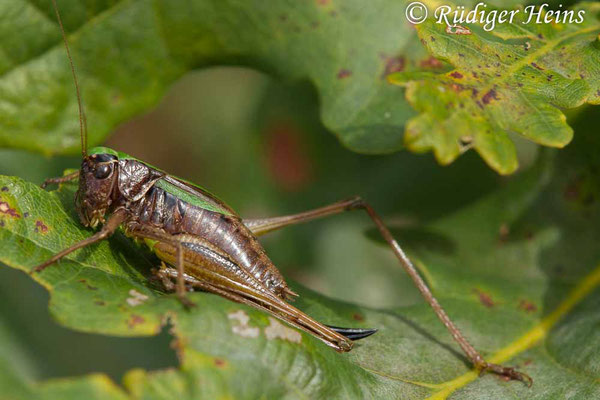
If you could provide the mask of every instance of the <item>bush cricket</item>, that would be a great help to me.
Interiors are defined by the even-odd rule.
[[[167,289],[173,290],[186,307],[194,306],[186,297],[188,288],[197,288],[264,311],[296,328],[311,334],[339,352],[351,351],[354,341],[372,335],[376,329],[362,329],[340,328],[321,324],[287,302],[296,296],[258,242],[257,236],[291,225],[329,216],[351,210],[365,210],[393,251],[399,262],[436,314],[477,370],[493,372],[511,379],[519,380],[531,385],[532,378],[512,368],[488,363],[461,333],[446,313],[379,216],[368,203],[357,197],[294,215],[259,219],[243,219],[224,203],[201,187],[173,176],[131,156],[105,147],[95,147],[88,151],[86,119],[77,78],[67,39],[56,2],[52,0],[74,81],[79,110],[82,162],[80,170],[64,177],[45,180],[43,185],[78,180],[79,186],[75,199],[77,212],[83,226],[94,228],[101,227],[95,234],[67,248],[33,269],[32,273],[37,273],[74,251],[107,238],[120,228],[130,238],[144,242],[162,261],[162,267],[155,272]]]

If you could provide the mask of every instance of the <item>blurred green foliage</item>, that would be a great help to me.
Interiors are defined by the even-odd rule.
[[[451,71],[439,73],[431,71],[403,71],[390,75],[387,79],[407,87],[406,98],[420,114],[407,122],[404,143],[409,150],[420,152],[432,150],[440,164],[447,165],[471,147],[478,152],[490,167],[502,174],[512,174],[518,167],[516,152],[508,132],[515,132],[536,143],[547,146],[562,148],[572,140],[573,130],[567,123],[563,110],[576,108],[586,103],[600,105],[600,52],[598,35],[600,31],[600,3],[586,2],[574,6],[571,10],[560,10],[561,16],[569,12],[583,15],[581,23],[539,23],[521,9],[512,23],[501,24],[485,33],[481,25],[470,26],[469,34],[458,35],[431,19],[416,27],[422,42],[433,56],[449,63],[455,68]]]

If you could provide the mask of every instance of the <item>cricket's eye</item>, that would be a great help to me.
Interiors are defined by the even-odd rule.
[[[110,164],[100,164],[95,168],[94,173],[94,177],[98,179],[104,179],[108,177],[111,173],[112,169],[112,165]]]

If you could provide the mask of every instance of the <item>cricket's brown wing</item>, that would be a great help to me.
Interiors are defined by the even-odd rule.
[[[201,288],[237,302],[246,304],[265,311],[295,327],[307,332],[339,351],[350,351],[353,345],[352,341],[335,330],[339,329],[342,333],[348,330],[343,328],[331,328],[316,321],[301,311],[290,305],[267,289],[243,268],[237,265],[233,259],[225,252],[202,238],[188,234],[183,234],[172,237],[183,245],[184,251],[184,262],[187,281],[192,283]],[[153,249],[160,259],[171,265],[176,265],[176,248],[170,243],[156,242]],[[173,269],[174,276],[178,273]]]

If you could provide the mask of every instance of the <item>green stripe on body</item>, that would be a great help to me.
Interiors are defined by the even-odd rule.
[[[173,195],[179,199],[194,206],[210,211],[216,212],[227,215],[232,215],[228,210],[206,200],[201,197],[191,194],[168,182],[163,179],[159,179],[155,184],[155,186],[160,188]]]
[[[197,207],[227,215],[233,215],[230,211],[201,197],[188,192],[162,179],[160,179],[155,185],[185,202]],[[164,171],[134,157],[122,152],[117,151],[107,147],[98,146],[89,150],[89,155],[100,154],[109,154],[114,156],[121,160],[135,160],[155,170],[168,174]],[[198,185],[180,178],[175,178],[188,185],[198,189],[206,193],[211,196],[216,197],[205,189]]]

